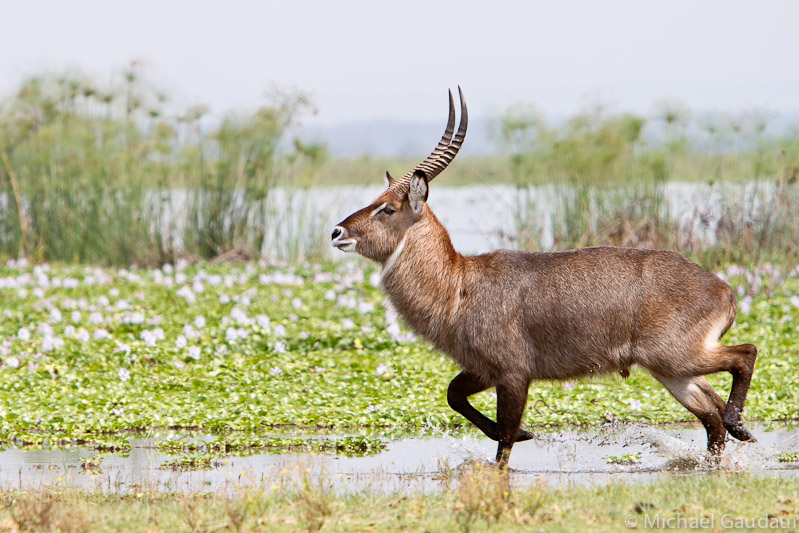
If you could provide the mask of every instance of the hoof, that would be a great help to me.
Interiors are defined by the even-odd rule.
[[[520,429],[515,441],[516,442],[518,442],[530,440],[534,438],[534,435],[531,433],[522,429]]]
[[[738,424],[731,424],[729,425],[725,424],[725,427],[731,436],[740,441],[757,442],[757,440],[751,432],[743,426],[743,424],[739,422]]]

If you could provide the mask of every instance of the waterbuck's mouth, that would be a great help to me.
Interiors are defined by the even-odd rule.
[[[344,239],[340,240],[336,240],[331,244],[336,248],[344,252],[354,252],[357,244],[357,240],[353,239]]]

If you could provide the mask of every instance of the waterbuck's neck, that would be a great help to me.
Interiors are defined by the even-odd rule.
[[[383,289],[398,312],[414,331],[436,344],[443,343],[455,324],[460,298],[460,293],[463,277],[463,257],[454,250],[447,231],[426,205],[422,218],[407,231],[405,236],[392,255],[384,264],[382,283]]]

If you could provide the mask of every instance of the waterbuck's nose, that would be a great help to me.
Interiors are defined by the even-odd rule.
[[[336,226],[333,231],[332,234],[332,240],[335,240],[341,237],[344,233],[344,229],[340,226]]]

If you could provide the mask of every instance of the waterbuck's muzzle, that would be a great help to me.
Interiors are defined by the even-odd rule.
[[[331,235],[333,247],[345,252],[354,252],[358,240],[352,238],[348,238],[348,233],[345,227],[340,226],[336,226]]]

